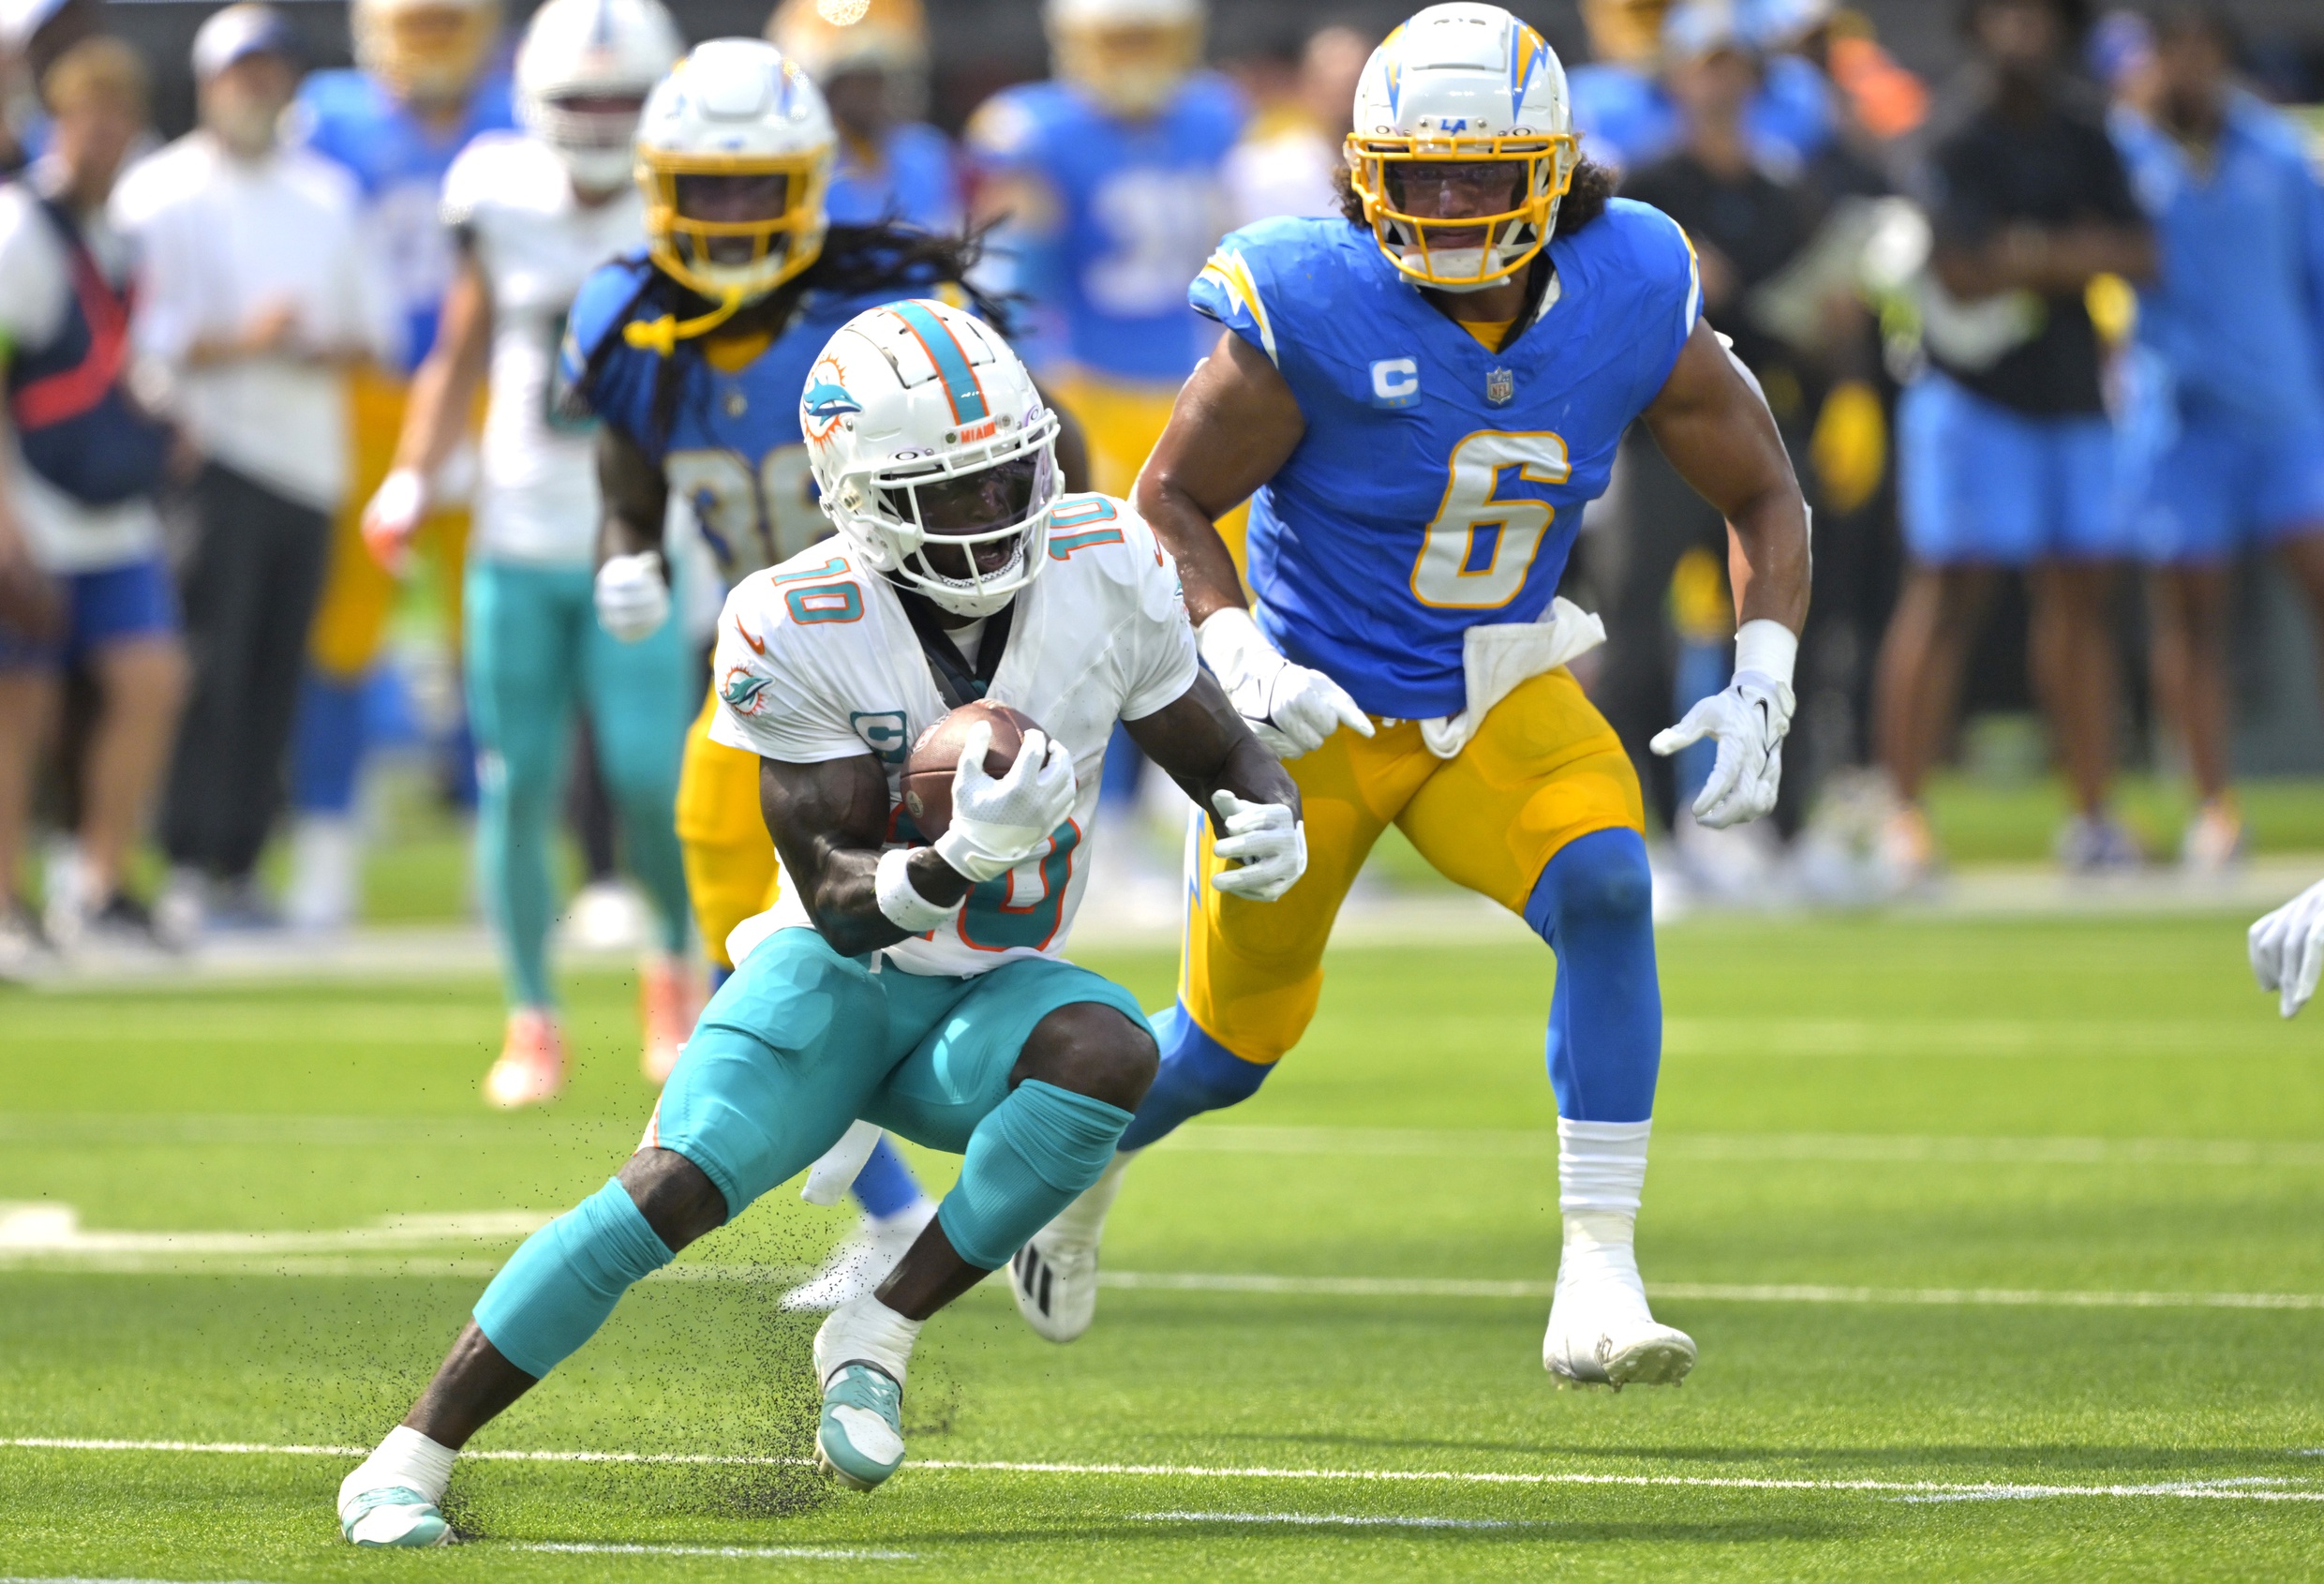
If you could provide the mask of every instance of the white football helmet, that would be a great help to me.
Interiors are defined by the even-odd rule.
[[[1527,266],[1547,242],[1578,158],[1562,65],[1540,33],[1497,6],[1464,3],[1429,6],[1393,32],[1374,52],[1360,80],[1346,152],[1352,185],[1381,249],[1409,281],[1438,290],[1467,292],[1495,285]],[[1424,179],[1429,163],[1441,167],[1508,166],[1509,201],[1492,212],[1450,217],[1411,213],[1406,188]]]
[[[1149,117],[1163,109],[1202,59],[1207,11],[1203,0],[1047,0],[1044,16],[1056,77],[1081,88],[1107,109],[1132,118]]]
[[[828,228],[826,204],[837,143],[837,132],[819,91],[802,68],[761,39],[720,38],[698,46],[655,86],[643,108],[636,135],[636,178],[645,194],[649,251],[658,268],[719,308],[686,323],[632,324],[633,344],[667,347],[676,338],[701,334],[809,267],[820,255]],[[749,214],[726,207],[739,198]]]
[[[823,510],[872,565],[958,616],[993,615],[1039,575],[1045,565],[1050,516],[1064,489],[1053,449],[1060,426],[1016,353],[991,327],[939,301],[917,299],[891,303],[857,315],[833,336],[812,369],[802,395],[800,419]]]
[[[549,0],[531,17],[515,59],[516,111],[526,131],[558,154],[578,188],[602,192],[618,187],[633,175],[634,137],[644,99],[684,52],[676,23],[660,0]]]
[[[500,31],[502,14],[499,0],[351,0],[350,22],[355,58],[363,69],[387,85],[399,100],[444,104],[463,100],[484,72]]]

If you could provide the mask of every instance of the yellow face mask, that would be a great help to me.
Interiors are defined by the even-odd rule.
[[[1478,137],[1437,134],[1407,136],[1351,133],[1345,143],[1352,186],[1383,254],[1414,284],[1451,290],[1474,290],[1508,278],[1526,267],[1547,243],[1557,205],[1570,186],[1579,146],[1572,134]]]
[[[798,155],[677,154],[640,146],[637,178],[646,199],[649,254],[656,266],[685,288],[719,305],[712,313],[681,322],[669,319],[630,326],[632,343],[667,351],[674,341],[703,334],[809,268],[820,256],[829,223],[826,208],[833,159],[828,147]]]
[[[1203,25],[1198,21],[1180,23],[1092,25],[1087,23],[1060,24],[1051,31],[1051,47],[1056,76],[1083,89],[1108,110],[1122,115],[1141,119],[1160,112],[1202,62]]]

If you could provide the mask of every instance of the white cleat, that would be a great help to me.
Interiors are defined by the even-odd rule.
[[[338,1506],[344,1538],[361,1548],[403,1548],[445,1547],[457,1544],[457,1538],[439,1509],[423,1493],[406,1487],[384,1487],[356,1491],[348,1490],[368,1468],[352,1474],[341,1490]]]
[[[1694,1341],[1686,1334],[1653,1319],[1628,1235],[1632,1218],[1623,1214],[1570,1215],[1558,1278],[1543,1344],[1543,1366],[1564,1384],[1608,1387],[1616,1391],[1629,1384],[1678,1384],[1692,1368],[1698,1356]]]
[[[779,1301],[782,1309],[794,1312],[825,1312],[872,1293],[894,1269],[936,1214],[936,1203],[924,1198],[886,1218],[865,1216],[857,1231],[838,1246],[810,1279],[785,1293]]]
[[[1037,1334],[1053,1342],[1067,1344],[1085,1333],[1094,1322],[1097,1297],[1098,1254],[1105,1218],[1120,1188],[1123,1175],[1137,1151],[1117,1152],[1095,1182],[1019,1250],[1010,1263],[1011,1291],[1020,1315]]]

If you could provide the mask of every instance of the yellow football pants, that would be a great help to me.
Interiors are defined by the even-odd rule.
[[[403,420],[407,384],[375,370],[358,369],[347,380],[351,458],[350,491],[335,518],[325,585],[311,631],[309,651],[316,667],[334,679],[352,680],[368,670],[380,653],[388,620],[398,598],[397,579],[379,565],[363,543],[359,529],[364,508],[391,468]],[[431,514],[415,537],[415,548],[432,567],[449,634],[459,635],[469,514],[462,509]]]
[[[708,732],[718,704],[713,691],[688,735],[676,805],[676,824],[699,934],[710,960],[731,970],[726,938],[738,923],[772,906],[781,892],[776,854],[760,809],[758,756],[710,740]]]
[[[1053,385],[1058,399],[1081,426],[1090,455],[1093,488],[1101,493],[1127,500],[1139,473],[1168,424],[1179,390],[1175,386],[1111,381],[1083,371],[1064,375]],[[1216,524],[1239,568],[1243,567],[1248,508],[1240,505]]]
[[[1564,668],[1527,680],[1491,711],[1475,738],[1452,761],[1438,759],[1426,748],[1416,722],[1382,725],[1371,740],[1340,728],[1317,751],[1286,763],[1302,792],[1309,863],[1302,880],[1275,903],[1259,903],[1225,895],[1211,883],[1220,867],[1207,819],[1201,825],[1198,873],[1183,942],[1179,997],[1198,1025],[1233,1054],[1250,1063],[1274,1063],[1296,1044],[1316,1011],[1322,984],[1321,957],[1338,909],[1376,841],[1392,822],[1443,875],[1521,914],[1545,866],[1565,844],[1598,830],[1644,829],[1640,783],[1615,733]]]

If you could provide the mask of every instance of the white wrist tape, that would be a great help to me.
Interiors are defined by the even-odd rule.
[[[1737,674],[1755,670],[1788,688],[1792,687],[1799,641],[1797,635],[1779,622],[1768,619],[1759,619],[1745,622],[1736,634],[1734,669]]]
[[[911,849],[891,848],[883,853],[875,869],[875,898],[882,916],[909,934],[921,935],[945,924],[962,904],[943,905],[924,898],[912,884],[907,866]]]

